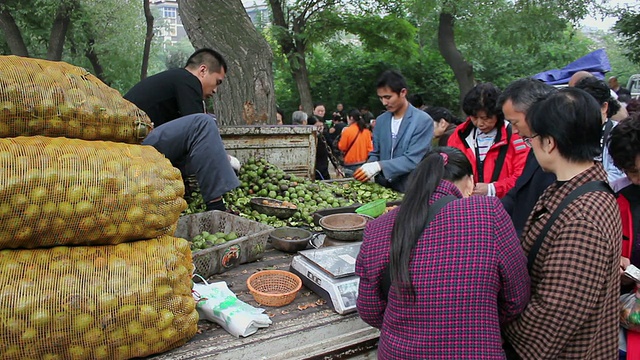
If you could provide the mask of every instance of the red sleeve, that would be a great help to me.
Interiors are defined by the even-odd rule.
[[[508,171],[505,174],[500,176],[499,180],[493,183],[496,191],[496,196],[500,198],[504,197],[510,189],[514,187],[517,179],[522,173],[524,169],[529,149],[519,135],[513,133],[512,138],[507,154],[504,165]]]

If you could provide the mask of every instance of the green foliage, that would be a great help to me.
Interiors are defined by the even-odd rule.
[[[388,52],[392,52],[397,56],[403,58],[408,58],[416,55],[418,50],[415,40],[417,29],[408,21],[393,15],[388,15],[383,17],[375,16],[349,15],[345,17],[345,31],[358,35],[358,39],[362,41],[366,50],[373,52],[379,49],[383,48]]]
[[[63,53],[63,61],[83,67],[94,73],[94,68],[86,56],[87,52],[92,49],[104,71],[103,78],[110,86],[124,93],[140,80],[140,70],[146,27],[143,14],[142,2],[138,0],[103,0],[99,1],[77,0],[78,5],[72,13]],[[15,19],[31,57],[45,58],[53,21],[60,1],[48,0],[8,0],[5,7]],[[162,49],[159,41],[153,41],[151,60],[157,59]],[[166,68],[164,64],[158,65],[158,61],[152,61],[149,68],[149,74]],[[10,53],[2,37],[0,49],[4,55]],[[164,62],[164,58],[158,60]]]
[[[602,46],[576,30],[568,21],[557,16],[541,22],[540,17],[549,15],[545,9],[536,8],[527,13],[522,7],[509,7],[509,3],[495,0],[491,9],[468,2],[455,2],[455,7],[450,3],[446,5],[433,1],[417,2],[415,8],[423,12],[411,11],[406,21],[395,23],[407,26],[406,30],[399,30],[402,41],[387,41],[380,26],[392,21],[391,15],[379,23],[370,20],[371,16],[345,17],[356,37],[345,31],[339,32],[337,36],[313,48],[306,58],[314,101],[325,103],[328,111],[332,111],[337,103],[343,103],[347,109],[368,105],[376,115],[383,109],[376,95],[375,82],[381,71],[392,68],[402,71],[409,84],[409,94],[419,94],[427,105],[445,106],[457,113],[459,108],[458,86],[452,71],[439,53],[437,39],[438,16],[441,9],[455,10],[461,14],[456,21],[456,41],[459,49],[474,66],[476,81],[493,82],[502,89],[515,79],[533,75],[546,70],[563,67],[576,59]],[[285,120],[289,120],[291,112],[297,109],[299,102],[294,82],[286,65],[286,58],[275,56],[276,96],[279,106],[285,110]],[[606,47],[615,72],[621,58],[611,45]],[[405,54],[398,50],[399,44],[411,43],[412,50]],[[533,29],[537,23],[544,23],[545,29]]]
[[[180,68],[184,67],[189,57],[195,50],[193,46],[187,38],[180,40],[174,44],[169,44],[165,45],[164,57],[165,59],[164,61],[167,69]]]
[[[611,65],[611,72],[606,75],[611,76],[616,75],[621,85],[626,86],[627,82],[630,76],[637,73],[640,73],[640,67],[638,64],[634,64],[626,55],[627,48],[625,46],[625,41],[618,36],[612,33],[607,33],[600,31],[592,35],[599,47],[605,48]]]
[[[625,54],[630,60],[637,64],[640,64],[640,10],[625,9],[621,11],[619,19],[613,28],[623,39],[623,45],[626,49]]]
[[[45,58],[46,56],[50,32],[59,2],[50,0],[8,0],[3,2],[1,6],[11,14],[20,29],[29,29],[28,33],[23,30],[22,37],[31,57],[40,58]],[[8,46],[4,48],[3,54],[11,54]],[[3,34],[0,34],[3,38],[1,42],[5,43]]]
[[[435,49],[418,52],[414,57],[406,58],[399,57],[393,52],[370,51],[356,42],[333,40],[322,46],[317,46],[309,55],[307,61],[312,91],[315,101],[325,103],[328,111],[332,111],[337,103],[343,103],[346,110],[367,105],[375,115],[384,110],[376,94],[376,79],[383,71],[389,69],[397,69],[407,77],[410,94],[420,94],[427,104],[453,107],[457,106],[457,86],[450,69]],[[280,66],[275,66],[275,82],[277,103],[285,112],[285,121],[290,121],[290,114],[297,109],[299,102],[294,83],[287,69]]]
[[[74,31],[68,34],[67,43],[64,60],[77,65],[83,66],[92,72],[94,70],[84,54],[91,45],[104,69],[104,78],[112,87],[124,93],[139,81],[146,25],[143,20],[143,11],[141,2],[136,0],[122,0],[120,1],[85,1],[78,13],[79,17],[74,23]]]

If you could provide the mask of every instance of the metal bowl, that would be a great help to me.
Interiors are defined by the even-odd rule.
[[[294,253],[298,251],[306,249],[309,242],[313,235],[310,231],[298,228],[287,227],[283,227],[273,230],[270,234],[269,240],[274,248],[281,251]]]
[[[252,208],[262,214],[271,216],[275,216],[281,219],[285,219],[289,218],[294,215],[297,210],[296,208],[292,208],[272,206],[261,203],[265,200],[276,203],[281,204],[284,202],[275,199],[262,197],[255,197],[250,200],[250,204]]]
[[[342,213],[324,216],[319,220],[319,224],[327,236],[335,240],[344,241],[357,241],[362,240],[363,232],[366,225],[373,218],[367,215],[351,213]]]

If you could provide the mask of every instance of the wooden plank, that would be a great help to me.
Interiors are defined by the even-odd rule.
[[[244,163],[251,157],[261,157],[285,171],[303,177],[312,178],[315,171],[315,161],[317,142],[316,128],[312,126],[270,126],[261,125],[257,126],[221,126],[219,129],[226,151]]]
[[[276,308],[264,307],[274,323],[267,328],[259,329],[257,333],[246,338],[235,338],[216,324],[205,321],[199,321],[199,333],[186,344],[181,347],[155,357],[153,359],[232,359],[249,358],[290,359],[316,357],[325,354],[337,354],[353,352],[355,348],[367,351],[379,336],[378,330],[366,325],[357,314],[339,315],[316,294],[303,287],[292,304]],[[243,301],[255,307],[261,307],[247,290],[246,281],[251,274],[263,269],[277,269],[288,270],[293,254],[282,253],[268,245],[263,258],[256,262],[242,265],[227,272],[210,277],[207,281],[226,281],[230,289]]]

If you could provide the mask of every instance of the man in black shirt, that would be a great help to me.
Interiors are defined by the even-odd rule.
[[[184,176],[195,174],[202,195],[208,210],[226,210],[221,196],[240,185],[234,171],[241,167],[237,159],[226,154],[218,129],[215,116],[206,113],[204,100],[214,95],[218,86],[222,83],[228,67],[222,55],[211,49],[200,49],[190,56],[185,68],[168,70],[143,80],[132,88],[124,97],[146,112],[154,124],[154,128],[142,143],[146,145],[151,145],[168,158],[174,166],[180,169]],[[187,195],[191,194],[187,186]]]
[[[221,54],[211,49],[204,48],[196,51],[188,59],[185,68],[168,70],[146,78],[137,84],[125,94],[124,98],[132,102],[147,114],[156,127],[182,116],[198,113],[205,113],[204,100],[213,96],[217,88],[222,82],[227,71],[227,65]]]

